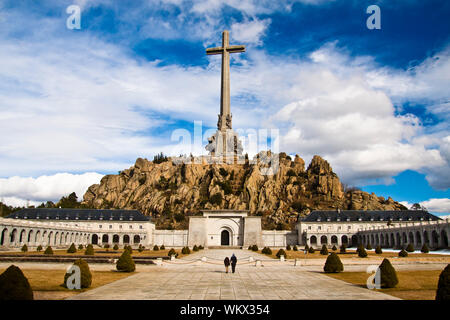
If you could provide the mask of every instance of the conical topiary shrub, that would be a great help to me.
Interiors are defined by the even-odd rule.
[[[329,253],[326,245],[323,245],[320,251],[320,254],[323,255],[328,255],[328,253]]]
[[[120,257],[117,262],[116,267],[118,271],[127,272],[134,272],[135,270],[135,263],[128,250],[125,250]]]
[[[408,256],[408,252],[404,249],[402,248],[400,252],[398,254],[399,257],[406,257]]]
[[[295,244],[293,247],[293,251],[298,251],[298,248]]]
[[[340,253],[346,253],[346,248],[345,244],[342,244],[340,248]]]
[[[256,251],[254,252],[258,251],[258,247],[256,244],[252,246],[252,251]]]
[[[67,253],[76,253],[77,251],[74,243],[72,243],[69,248],[68,247]]]
[[[368,253],[367,255],[367,252],[363,246],[361,246],[363,245],[359,246],[357,250],[358,254],[359,257],[363,258],[367,257]]]
[[[375,250],[375,253],[378,254],[382,254],[382,249],[380,245],[378,245]]]
[[[43,247],[40,245],[39,245],[36,250],[38,252],[42,251]]]
[[[193,250],[194,251],[199,251],[198,247],[196,246],[198,245],[194,245]]]
[[[186,246],[187,247],[183,247],[182,250],[182,254],[190,254],[191,252],[190,253],[190,248]]]
[[[53,251],[51,246],[48,246],[44,252],[44,254],[49,255],[53,255]]]
[[[411,243],[409,244],[408,245],[406,249],[407,252],[414,252],[414,247]]]
[[[283,257],[287,259],[287,255],[284,249],[278,249],[280,250],[276,253],[276,257],[279,258],[280,258],[281,255],[285,256]]]
[[[429,253],[429,249],[426,243],[422,246],[421,251],[423,253]]]
[[[83,243],[82,245],[81,243],[78,247],[78,250],[80,250],[84,249]]]
[[[335,273],[342,272],[344,268],[342,263],[339,257],[336,253],[332,252],[327,258],[327,259],[324,266],[324,272],[329,273]]]
[[[33,292],[27,278],[26,278],[21,270],[16,266],[12,265],[0,275],[0,300],[33,300]]]
[[[336,245],[333,245],[332,250],[334,251],[338,250],[337,249]]]
[[[165,246],[163,245],[161,245],[160,250],[165,250]]]
[[[372,250],[373,249],[370,243],[368,243],[366,247],[367,250]]]
[[[252,246],[250,245],[248,248],[248,250],[252,250]]]
[[[291,250],[291,246],[289,245],[287,245],[286,248],[287,251],[290,251]]]
[[[94,249],[92,245],[93,244],[91,244],[87,245],[87,246],[84,254],[87,255],[94,255]]]
[[[113,248],[113,250],[117,251],[119,248],[119,247],[116,243]]]
[[[438,286],[436,294],[436,300],[443,301],[450,301],[450,264],[448,264],[444,270],[441,273],[439,277]]]
[[[72,264],[77,266],[80,268],[81,276],[81,288],[87,288],[91,286],[92,280],[92,275],[88,264],[85,260],[81,259],[78,259]],[[66,273],[64,277],[64,282],[62,286],[67,287],[67,280],[71,275],[70,273]]]
[[[159,251],[159,249],[158,245],[154,245],[153,250],[154,251]]]
[[[309,253],[314,253],[315,251],[316,250],[312,247],[311,246],[308,250]]]
[[[26,244],[24,244],[21,249],[22,252],[27,252],[28,250],[28,248]]]
[[[173,255],[177,256],[178,255],[174,249],[172,248],[171,248],[168,253],[168,256],[171,257]]]
[[[398,283],[398,280],[396,272],[394,268],[388,259],[385,258],[379,267],[380,271],[381,285],[382,288],[391,288],[395,287]]]

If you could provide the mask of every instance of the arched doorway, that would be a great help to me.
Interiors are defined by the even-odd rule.
[[[109,239],[109,236],[106,234],[105,233],[102,237],[102,243],[108,243]]]
[[[321,235],[321,242],[322,246],[323,244],[327,245],[328,244],[328,240],[327,236],[323,235],[322,237]]]
[[[119,243],[119,235],[115,234],[114,236],[113,234],[113,243],[115,243],[115,244]]]
[[[230,234],[228,230],[222,230],[221,233],[221,246],[229,246],[230,244]]]
[[[124,235],[123,238],[123,243],[125,244],[129,244],[130,243],[130,239],[129,235]]]
[[[346,245],[347,247],[348,243],[348,237],[345,235],[343,235],[341,239],[342,244]]]
[[[93,234],[92,237],[92,242],[91,240],[92,244],[93,244],[97,245],[98,243],[98,236],[97,234]]]
[[[0,245],[4,245],[7,239],[8,234],[8,230],[6,228],[4,229],[3,230],[1,235],[0,244]]]
[[[139,244],[140,242],[140,236],[139,235],[135,235],[133,240],[134,244]]]
[[[441,232],[441,236],[443,243],[444,247],[447,248],[449,246],[447,234],[445,230],[442,230]]]
[[[358,237],[356,235],[352,235],[351,240],[351,244],[353,247],[358,245]]]
[[[331,238],[331,244],[335,245],[338,243],[338,239],[337,236],[333,235]]]
[[[310,244],[312,245],[316,245],[317,243],[317,237],[313,235],[313,236],[310,237]]]

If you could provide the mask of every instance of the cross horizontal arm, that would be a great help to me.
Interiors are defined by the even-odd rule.
[[[241,52],[245,52],[245,46],[241,45],[232,45],[234,46],[229,46],[225,49],[229,52],[232,53]]]
[[[209,55],[222,54],[223,52],[223,47],[217,47],[213,48],[207,48],[206,51],[207,55]]]

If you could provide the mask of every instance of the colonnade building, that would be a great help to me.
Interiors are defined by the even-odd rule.
[[[45,246],[66,247],[72,243],[78,244],[111,245],[154,246],[178,247],[200,245],[207,247],[247,247],[255,244],[259,247],[284,247],[288,245],[309,246],[318,248],[323,245],[355,247],[359,244],[396,248],[406,247],[410,242],[417,250],[425,243],[431,248],[448,248],[449,222],[425,211],[408,210],[402,211],[363,211],[347,210],[313,211],[307,216],[298,220],[294,230],[262,230],[260,216],[249,216],[246,210],[204,210],[201,216],[189,216],[189,230],[157,230],[151,218],[136,210],[59,209],[22,209],[4,218],[0,218],[0,248],[4,250],[19,248],[25,244],[29,247]]]

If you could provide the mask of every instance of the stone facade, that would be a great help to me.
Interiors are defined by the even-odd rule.
[[[25,244],[30,247],[44,246],[65,247],[71,244],[126,245],[137,246],[141,244],[147,247],[155,245],[170,247],[178,247],[200,245],[207,247],[225,246],[246,248],[255,244],[259,247],[285,247],[289,245],[307,245],[318,248],[324,244],[330,247],[344,245],[348,247],[360,244],[393,248],[405,247],[411,243],[417,250],[425,243],[431,248],[449,248],[448,236],[450,232],[448,219],[443,220],[424,211],[314,211],[305,218],[299,220],[295,230],[261,230],[261,216],[248,216],[247,210],[204,210],[201,216],[190,216],[188,230],[155,230],[155,224],[147,217],[136,211],[126,210],[84,210],[72,211],[68,209],[24,209],[5,218],[0,218],[0,249],[19,248]]]

